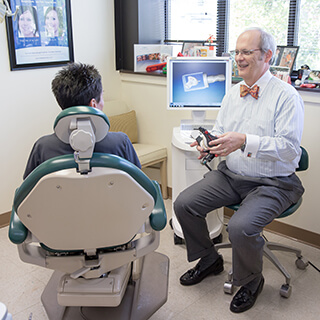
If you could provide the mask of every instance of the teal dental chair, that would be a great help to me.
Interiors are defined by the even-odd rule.
[[[166,225],[166,212],[158,183],[149,179],[141,170],[125,159],[109,154],[94,153],[94,144],[105,137],[109,129],[109,121],[105,114],[94,108],[81,106],[67,109],[59,114],[54,125],[55,132],[59,139],[70,144],[75,151],[74,154],[60,156],[48,160],[33,170],[16,191],[13,206],[9,231],[9,239],[18,246],[19,255],[22,261],[55,270],[42,295],[41,299],[49,319],[147,319],[167,301],[169,258],[154,251],[159,247],[160,232]]]
[[[309,263],[302,255],[301,250],[284,244],[268,241],[262,233],[265,240],[263,251],[264,255],[269,261],[273,263],[276,268],[284,275],[285,279],[285,283],[281,286],[280,291],[280,295],[285,298],[289,298],[291,294],[292,290],[292,286],[290,285],[291,277],[289,273],[272,251],[273,250],[288,252],[294,253],[297,258],[295,262],[297,268],[303,270],[307,267]],[[308,169],[309,165],[309,157],[307,152],[305,148],[301,147],[301,156],[298,167],[295,171],[304,171]],[[298,202],[292,205],[278,216],[276,219],[284,218],[296,212],[301,205],[302,201],[302,196],[298,201]],[[232,280],[232,269],[228,274],[228,279],[224,285],[224,292],[228,294],[232,294],[234,288]],[[231,243],[218,243],[220,244],[215,244],[215,248],[218,250],[232,247]],[[240,204],[234,204],[227,207],[235,212],[240,208]]]

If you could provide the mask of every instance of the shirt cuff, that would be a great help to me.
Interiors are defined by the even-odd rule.
[[[260,137],[256,135],[248,134],[246,134],[246,145],[243,154],[246,157],[251,157],[255,158],[257,154],[259,147],[260,141]]]

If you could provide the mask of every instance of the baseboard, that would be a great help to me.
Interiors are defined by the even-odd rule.
[[[5,212],[7,213],[0,214],[0,228],[4,227],[9,225],[10,220],[11,212]]]
[[[265,229],[269,231],[289,238],[306,244],[320,249],[320,234],[315,233],[310,231],[281,222],[277,220],[272,221]],[[233,215],[234,211],[228,208],[224,208],[224,215],[229,218]]]

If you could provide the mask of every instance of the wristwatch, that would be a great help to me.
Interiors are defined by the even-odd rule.
[[[244,152],[246,145],[246,139],[245,137],[245,142],[241,145],[240,149],[243,153]]]

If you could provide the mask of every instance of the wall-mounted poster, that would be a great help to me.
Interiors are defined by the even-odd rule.
[[[7,17],[6,19],[8,44],[11,70],[47,67],[63,65],[74,61],[72,33],[70,0],[10,0],[11,10],[16,12],[15,17]]]

